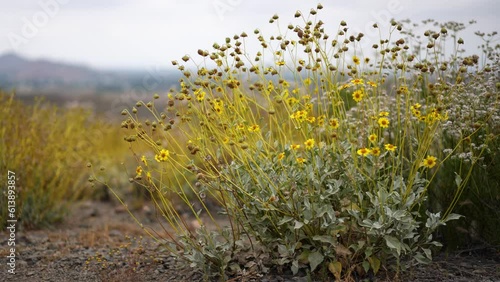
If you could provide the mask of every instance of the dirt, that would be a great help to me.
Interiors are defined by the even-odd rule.
[[[205,275],[188,267],[184,267],[159,244],[153,240],[133,221],[123,207],[109,202],[84,202],[74,205],[71,215],[65,222],[50,230],[42,230],[20,231],[16,233],[16,275],[7,273],[6,257],[8,253],[7,246],[7,233],[3,230],[0,238],[0,255],[4,262],[0,266],[0,281],[135,281],[204,281]],[[402,281],[482,281],[487,282],[500,281],[500,251],[482,247],[448,254],[438,254],[431,265],[422,265],[398,277]],[[250,272],[240,277],[234,277],[231,281],[310,281],[305,277],[274,273],[263,275],[255,272]],[[136,213],[140,220],[150,227],[162,234],[162,227],[158,224],[150,206],[146,205]],[[368,281],[394,281],[393,274],[383,274]]]

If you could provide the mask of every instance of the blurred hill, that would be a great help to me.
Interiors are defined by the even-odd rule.
[[[85,66],[56,62],[42,59],[36,60],[27,59],[13,53],[8,53],[0,56],[0,88],[7,90],[14,89],[18,95],[64,95],[86,95],[119,94],[132,91],[162,92],[167,91],[171,86],[175,85],[179,77],[178,71],[169,69],[160,69],[156,68],[140,70],[116,70],[108,71],[98,70]]]

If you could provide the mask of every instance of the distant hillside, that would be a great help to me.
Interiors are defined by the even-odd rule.
[[[19,95],[28,94],[103,94],[123,93],[134,89],[140,89],[143,91],[166,91],[178,80],[178,72],[166,70],[157,70],[153,73],[146,70],[122,71],[105,71],[97,70],[84,66],[54,62],[47,60],[29,60],[12,53],[0,55],[0,87],[7,90],[15,89]]]

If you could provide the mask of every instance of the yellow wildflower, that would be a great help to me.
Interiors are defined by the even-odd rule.
[[[337,118],[334,118],[329,120],[329,125],[330,125],[332,129],[337,129],[339,126],[339,122]]]
[[[352,95],[354,101],[359,102],[363,99],[364,95],[364,91],[363,89],[359,89],[359,90],[354,91]]]
[[[256,124],[253,125],[252,124],[249,128],[248,126],[248,131],[251,132],[256,132],[260,131],[260,126]]]
[[[372,155],[377,156],[379,156],[381,152],[379,147],[375,147],[370,149]]]
[[[430,168],[434,167],[437,163],[437,158],[429,155],[422,161],[421,166],[426,166],[424,167]]]
[[[362,148],[357,150],[357,154],[365,157],[369,155],[371,152],[371,150],[367,148]]]
[[[382,117],[378,119],[378,123],[380,127],[385,128],[387,128],[388,127],[390,123],[389,119],[386,118],[386,117]]]
[[[278,154],[277,158],[279,161],[283,160],[284,156],[285,158],[285,154],[286,153],[282,152]]]
[[[298,164],[302,164],[306,162],[306,159],[301,157],[297,157],[299,158],[296,158],[296,160]]]
[[[313,140],[312,138],[307,140],[304,143],[305,146],[307,150],[309,150],[313,148],[315,144],[314,138]]]
[[[170,153],[168,150],[164,149],[161,149],[159,153],[155,155],[155,160],[158,162],[163,162],[167,161],[168,157],[169,157]]]
[[[384,146],[386,150],[394,152],[397,148],[398,147],[391,144],[385,144],[385,146]]]

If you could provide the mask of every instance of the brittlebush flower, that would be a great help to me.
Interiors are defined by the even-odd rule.
[[[309,139],[305,141],[304,144],[306,149],[309,150],[313,148],[315,144],[315,143],[314,139]]]
[[[364,91],[361,89],[354,91],[352,95],[354,101],[359,102],[363,99],[364,95]]]
[[[277,159],[280,161],[284,159],[285,155],[285,154],[286,153],[282,152],[278,154]]]
[[[250,125],[252,126],[248,127],[248,131],[251,132],[256,132],[260,131],[260,129],[259,125],[253,124],[255,125]]]
[[[363,79],[357,78],[359,79],[355,79],[351,80],[351,81],[350,83],[354,85],[360,85],[364,83]]]
[[[196,98],[198,102],[202,102],[204,100],[206,93],[200,88],[201,89],[197,89],[194,94],[195,94]]]
[[[430,168],[434,167],[437,163],[437,158],[429,155],[422,161],[421,166],[426,166],[424,167]]]
[[[368,156],[371,152],[371,150],[367,148],[362,148],[357,150],[357,154],[362,156],[364,157]]]
[[[300,145],[296,144],[294,144],[289,147],[293,150],[298,150],[300,147]]]
[[[302,164],[306,162],[306,159],[301,157],[297,157],[299,158],[296,158],[296,162],[299,164]]]
[[[161,149],[159,153],[155,155],[155,160],[158,162],[163,162],[167,161],[170,154],[171,153],[167,150],[165,149]]]
[[[137,176],[141,176],[143,171],[142,167],[140,166],[139,165],[136,169],[136,174]]]
[[[357,56],[353,56],[352,61],[353,59],[354,64],[359,65],[360,64],[360,60]]]
[[[148,166],[148,163],[146,157],[143,155],[141,158],[141,162],[144,163],[145,166]]]
[[[339,126],[339,120],[336,118],[331,119],[329,121],[329,125],[330,125],[332,129],[337,129]]]
[[[394,152],[397,148],[398,147],[391,144],[385,144],[385,146],[384,146],[386,150]]]
[[[377,137],[379,137],[375,134],[370,134],[368,138],[370,142],[375,143],[377,141]]]
[[[387,128],[388,127],[390,123],[389,119],[386,118],[386,117],[382,117],[378,119],[378,123],[380,127],[385,128]]]
[[[293,97],[291,97],[286,100],[286,101],[289,106],[292,107],[298,103],[299,103],[299,100]]]
[[[379,117],[385,117],[389,116],[389,112],[385,111],[383,111],[379,113]]]
[[[379,147],[375,147],[370,149],[372,155],[375,156],[379,156],[381,152]]]

